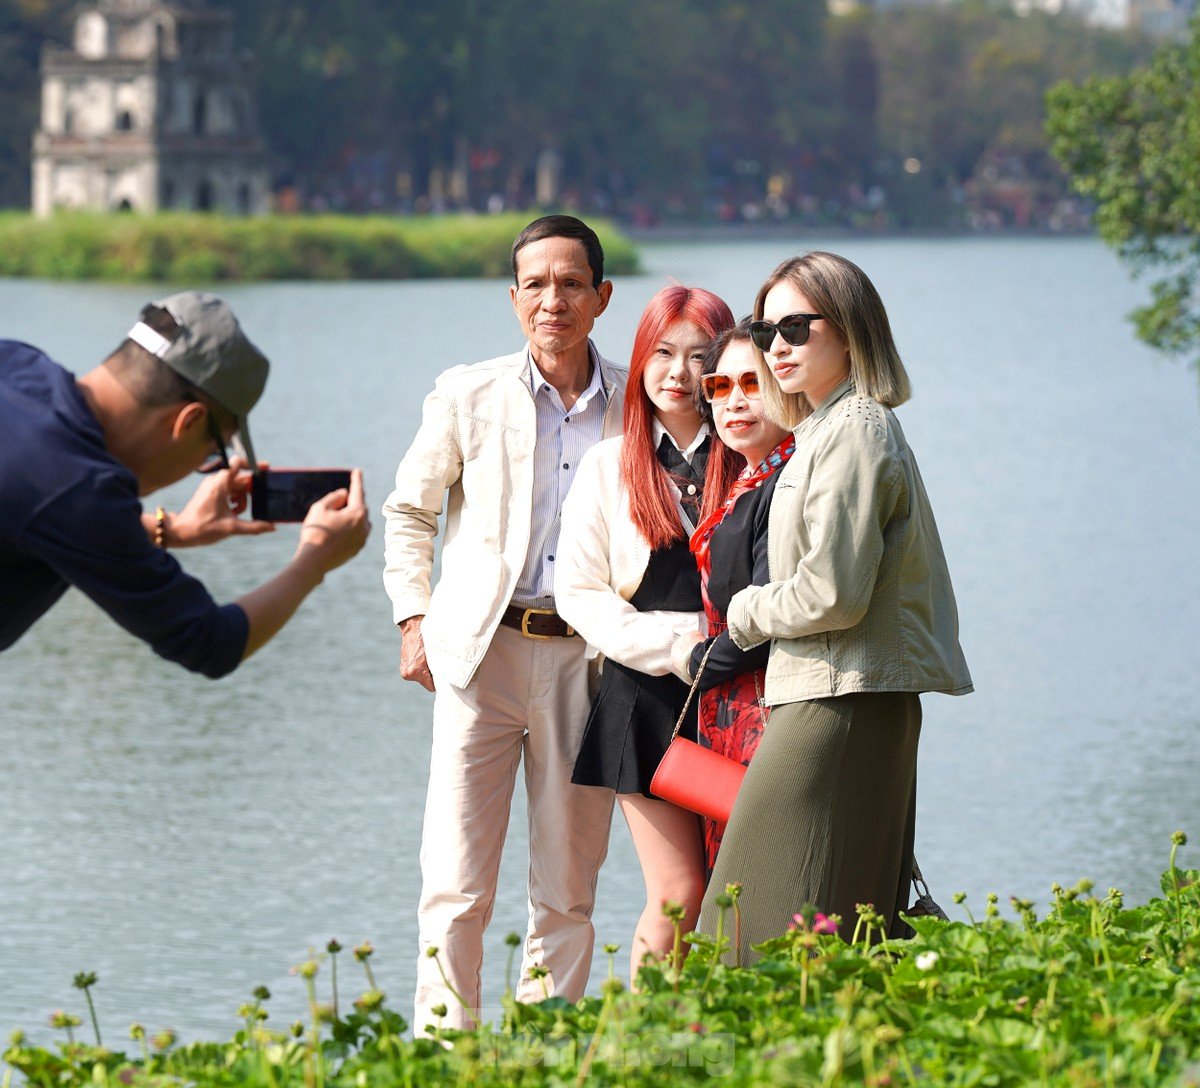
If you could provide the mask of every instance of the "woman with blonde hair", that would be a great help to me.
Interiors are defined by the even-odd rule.
[[[917,465],[893,411],[911,392],[881,299],[865,273],[842,256],[818,252],[784,261],[759,289],[751,328],[766,413],[795,431],[796,450],[778,475],[768,517],[769,584],[742,589],[728,608],[729,637],[743,650],[771,642],[763,696],[772,709],[770,723],[751,763],[725,833],[700,922],[710,932],[716,921],[715,897],[730,883],[741,884],[741,953],[786,929],[794,914],[807,905],[840,917],[843,936],[853,933],[857,904],[873,904],[891,935],[904,934],[915,825],[916,773],[922,692],[968,693],[973,687],[959,643],[956,603],[934,517]]]
[[[555,602],[560,615],[604,657],[598,690],[584,733],[572,780],[577,784],[615,789],[643,870],[647,900],[632,941],[631,974],[635,977],[645,955],[663,956],[671,950],[675,930],[663,913],[664,902],[680,904],[684,932],[694,928],[705,886],[698,816],[651,796],[648,787],[686,700],[688,687],[671,672],[670,650],[680,633],[698,630],[703,617],[699,575],[687,545],[707,495],[724,494],[730,482],[724,457],[709,458],[710,435],[696,405],[696,385],[705,351],[713,337],[734,324],[728,305],[709,291],[675,285],[660,290],[645,308],[635,334],[626,392],[623,436],[596,444],[582,459],[563,510],[555,579]],[[693,702],[683,734],[695,738],[695,706]]]

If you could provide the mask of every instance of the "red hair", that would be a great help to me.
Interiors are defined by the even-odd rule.
[[[662,289],[650,300],[639,321],[634,339],[624,407],[624,433],[620,469],[621,481],[629,497],[632,521],[651,548],[663,548],[685,536],[676,507],[677,492],[672,488],[668,474],[659,464],[653,434],[654,407],[645,391],[643,375],[655,349],[670,327],[679,322],[690,322],[711,339],[734,325],[734,317],[728,305],[716,295],[704,289],[673,285]],[[710,456],[709,479],[713,475]]]
[[[704,522],[717,510],[723,506],[737,477],[746,465],[745,457],[722,442],[718,435],[711,405],[701,400],[701,414],[709,425],[713,435],[700,514],[700,522]],[[735,325],[721,332],[709,345],[700,372],[702,377],[716,371],[725,352],[732,344],[740,342],[752,343],[749,330],[751,318],[745,317]]]
[[[713,427],[709,459],[707,466],[702,505],[700,511],[700,521],[704,520],[715,510],[724,505],[734,482],[746,465],[746,458],[723,443]]]

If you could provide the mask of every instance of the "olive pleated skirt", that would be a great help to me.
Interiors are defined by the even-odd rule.
[[[826,914],[841,915],[840,934],[849,940],[857,923],[856,903],[870,903],[886,918],[891,936],[905,936],[911,931],[897,913],[908,906],[915,823],[917,753],[921,721],[920,699],[916,693],[857,693],[839,697],[777,705],[749,768],[723,838],[698,927],[709,935],[715,932],[718,909],[713,899],[731,883],[740,883],[741,963],[753,960],[752,945],[784,933],[798,911],[809,905]],[[724,934],[732,934],[732,918],[727,915]]]

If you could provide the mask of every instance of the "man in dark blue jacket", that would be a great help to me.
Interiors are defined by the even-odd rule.
[[[277,576],[230,605],[217,605],[202,584],[182,571],[169,549],[211,543],[232,535],[268,531],[272,525],[243,518],[251,473],[256,467],[246,417],[265,387],[269,362],[245,336],[226,302],[215,296],[186,291],[146,306],[125,340],[101,365],[78,379],[31,345],[0,339],[0,652],[8,648],[74,584],[117,622],[165,658],[213,678],[225,675],[276,634],[325,575],[361,550],[369,531],[360,470],[354,470],[350,488],[319,499],[303,522],[296,554]],[[141,498],[198,470],[213,470],[181,512],[143,512]],[[226,444],[239,444],[242,453],[229,459]]]

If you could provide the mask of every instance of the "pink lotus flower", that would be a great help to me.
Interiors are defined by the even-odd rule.
[[[811,924],[802,912],[794,914],[792,923],[788,927],[789,932],[797,930],[805,931],[817,934],[825,934],[832,935],[837,933],[837,922],[835,917],[818,912],[812,916]]]
[[[812,932],[822,934],[836,934],[837,930],[837,925],[832,917],[822,913],[817,913],[814,917],[812,925]]]

